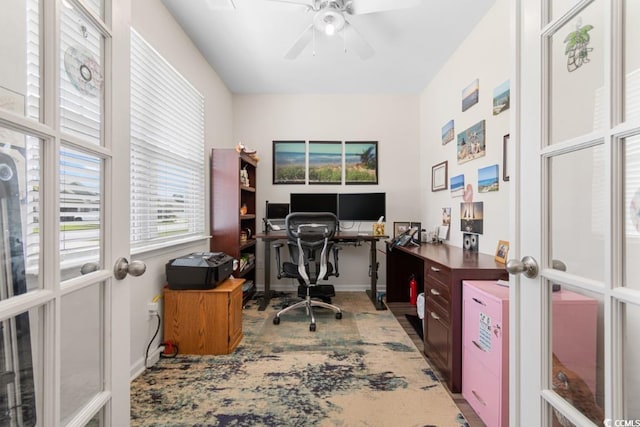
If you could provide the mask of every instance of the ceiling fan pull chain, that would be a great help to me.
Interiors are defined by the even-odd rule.
[[[347,32],[343,30],[342,32],[343,34],[343,46],[344,52],[346,55],[347,51]]]
[[[315,58],[316,52],[316,33],[315,29],[311,29],[313,30],[313,50],[312,54]]]

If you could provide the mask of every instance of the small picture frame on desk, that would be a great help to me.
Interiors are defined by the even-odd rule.
[[[393,225],[394,234],[393,235],[394,238],[398,237],[401,234],[405,232],[410,229],[411,222],[407,221],[405,222],[394,222]]]
[[[508,257],[509,247],[509,242],[507,241],[500,240],[498,243],[496,250],[495,259],[498,262],[503,264],[506,263],[507,255]]]
[[[422,230],[421,223],[422,222],[411,222],[409,228],[417,227],[417,231],[412,238],[412,242],[419,244],[421,243]]]

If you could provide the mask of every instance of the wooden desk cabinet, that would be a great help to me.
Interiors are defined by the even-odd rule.
[[[507,279],[508,275],[503,264],[497,263],[492,255],[466,251],[461,248],[445,245],[422,244],[418,247],[395,247],[387,246],[387,302],[408,301],[408,277],[412,274],[424,284],[425,305],[424,328],[424,352],[443,376],[450,391],[456,393],[461,392],[462,386],[462,280],[488,280]]]
[[[215,355],[231,353],[242,339],[242,285],[245,279],[228,279],[215,288],[208,290],[178,290],[164,289],[164,341],[171,341],[177,344],[180,354],[210,354]]]

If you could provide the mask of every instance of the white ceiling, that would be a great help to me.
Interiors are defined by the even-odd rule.
[[[312,22],[313,13],[296,4],[266,0],[161,0],[233,93],[240,94],[319,94],[358,93],[371,94],[394,93],[420,93],[444,63],[496,0],[422,0],[419,6],[412,8],[349,16],[350,22],[375,51],[374,56],[363,60],[341,37],[320,35],[315,38],[315,56],[312,42],[293,60],[285,59],[284,55]],[[224,6],[234,4],[236,9]]]

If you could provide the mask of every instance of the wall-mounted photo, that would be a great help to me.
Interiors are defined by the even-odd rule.
[[[345,142],[345,184],[349,185],[354,184],[378,184],[378,146],[376,141],[364,142],[350,142]]]
[[[478,169],[478,192],[483,193],[495,191],[499,191],[499,185],[498,164],[493,165]]]
[[[470,203],[460,203],[460,216],[461,226],[460,228],[462,232],[469,233],[483,234],[483,202],[472,202]]]
[[[485,120],[482,120],[464,131],[458,134],[457,139],[457,155],[458,163],[462,164],[480,157],[485,156],[486,152],[485,133]]]
[[[339,141],[309,141],[309,159],[308,168],[309,184],[342,184],[342,143]]]
[[[448,185],[448,161],[444,161],[432,167],[432,191],[439,191],[447,189]]]
[[[497,115],[504,111],[509,109],[510,105],[510,84],[509,79],[493,90],[493,115]]]
[[[462,110],[463,112],[472,106],[479,102],[479,79],[476,79],[466,87],[464,89],[462,92]]]
[[[461,174],[450,178],[450,185],[451,197],[462,197],[464,192],[464,184],[465,186],[464,174]]]
[[[273,184],[305,184],[306,178],[306,146],[305,141],[273,141]]]
[[[442,216],[441,214],[442,220],[442,225],[450,225],[451,221],[451,208],[449,207],[446,207],[442,208]]]
[[[454,120],[451,120],[445,124],[442,128],[441,136],[442,144],[443,145],[444,145],[453,140],[455,135],[454,130]]]

